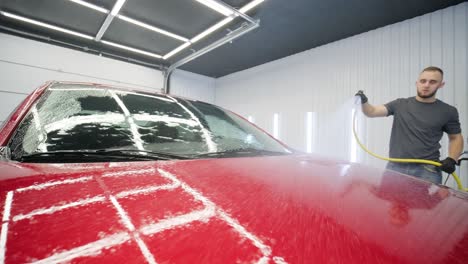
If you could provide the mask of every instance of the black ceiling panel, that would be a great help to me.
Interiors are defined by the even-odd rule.
[[[225,26],[213,32],[199,41],[193,44],[184,50],[178,53],[172,57],[167,60],[171,64],[197,51],[202,49],[220,39],[241,26],[241,23],[245,23],[245,20],[239,17],[238,17],[232,21]],[[228,45],[230,44],[225,44]]]
[[[116,18],[113,21],[103,36],[102,39],[133,47],[158,54],[163,55],[174,49],[184,43],[181,41],[170,37],[132,24]]]
[[[217,12],[194,0],[135,0],[131,1],[127,1],[123,7],[122,14],[142,21],[187,38],[191,38],[200,33],[207,28],[224,18],[222,14],[217,13]]]
[[[297,0],[284,1],[280,0],[267,0],[261,4],[255,17],[261,19],[261,27],[235,40],[232,44],[224,45],[181,67],[185,70],[213,77],[219,77],[256,66],[310,49],[388,25],[419,16],[467,1],[453,0],[440,1],[436,0],[330,0],[325,1]]]
[[[118,0],[86,0],[86,2],[93,4],[100,7],[104,8],[108,10],[111,10],[113,6],[114,6],[117,1]]]
[[[220,77],[352,36],[461,3],[467,1],[455,0],[330,0],[324,1],[306,0],[266,0],[247,14],[260,21],[260,27],[223,46],[209,52],[181,67],[185,70],[213,77]],[[40,27],[0,15],[0,31],[49,43],[119,59],[156,68],[169,65],[223,37],[245,21],[239,17],[229,24],[170,58],[166,60],[151,57],[106,45],[100,42],[85,39]],[[127,0],[121,10],[121,14],[189,39],[222,20],[224,16],[194,0]],[[9,12],[93,36],[99,31],[108,15],[66,0],[0,0],[0,11]],[[184,42],[134,25],[115,17],[101,39],[162,55],[166,54]],[[110,11],[117,0],[84,0]],[[228,4],[238,9],[253,0],[223,0]]]

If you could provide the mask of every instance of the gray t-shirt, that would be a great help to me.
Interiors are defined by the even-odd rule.
[[[440,141],[444,132],[451,134],[456,134],[461,133],[459,118],[457,109],[439,100],[432,103],[424,103],[417,101],[415,97],[408,98],[399,98],[384,105],[388,111],[388,115],[394,115],[390,143],[390,151],[389,156],[392,158],[404,158],[421,159],[437,161],[440,157]]]

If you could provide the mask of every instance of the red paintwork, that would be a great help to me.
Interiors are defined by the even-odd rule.
[[[142,230],[146,226],[206,208],[204,204],[181,186],[122,197],[119,192],[156,186],[167,186],[173,183],[158,170],[168,172],[214,204],[216,209],[226,213],[248,232],[258,238],[262,244],[271,248],[270,263],[275,263],[272,257],[280,257],[289,263],[336,262],[351,263],[465,263],[468,259],[468,224],[466,220],[468,213],[468,195],[449,189],[446,198],[435,202],[428,193],[431,184],[398,174],[392,174],[392,182],[400,189],[398,195],[407,196],[410,217],[406,225],[398,226],[391,223],[389,212],[391,198],[375,191],[382,176],[382,171],[349,164],[322,160],[312,156],[283,156],[276,157],[242,158],[182,161],[75,164],[26,164],[7,162],[0,163],[0,170],[4,179],[0,186],[0,202],[4,204],[7,191],[14,191],[6,247],[6,263],[22,263],[41,259],[85,245],[116,234],[138,234],[157,263],[219,263],[252,262],[260,259],[263,254],[253,242],[235,230],[219,213],[202,221],[194,221],[189,224],[176,226],[146,236]],[[88,256],[78,258],[72,261],[139,263],[146,261],[134,239],[129,236],[126,242]],[[98,196],[105,197],[101,201],[15,221],[15,217],[43,209],[91,198]],[[90,176],[88,181],[58,185],[38,190],[17,191],[34,184],[74,179]],[[111,195],[116,198],[137,231],[130,233],[110,200]]]
[[[158,263],[419,263],[468,263],[468,194],[444,188],[400,174],[369,168],[356,164],[327,160],[312,155],[292,155],[290,156],[169,161],[72,164],[41,164],[0,161],[0,198],[3,239],[0,235],[0,262],[11,263],[33,262],[43,260],[50,263],[62,262],[111,263],[142,263],[154,261]],[[41,88],[21,105],[0,133],[0,143],[4,144],[31,104],[45,88]],[[7,201],[8,193],[12,197],[10,205]]]

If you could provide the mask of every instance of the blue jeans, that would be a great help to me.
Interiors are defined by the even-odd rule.
[[[437,167],[432,165],[425,164],[409,163],[401,163],[389,162],[386,167],[389,170],[395,171],[404,174],[409,175],[425,180],[429,181],[436,184],[442,184],[442,174],[441,170]]]

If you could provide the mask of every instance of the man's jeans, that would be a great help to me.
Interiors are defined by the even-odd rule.
[[[401,163],[389,162],[386,167],[387,169],[409,175],[438,184],[442,184],[442,174],[441,170],[437,167],[432,165],[427,164],[407,163]]]

